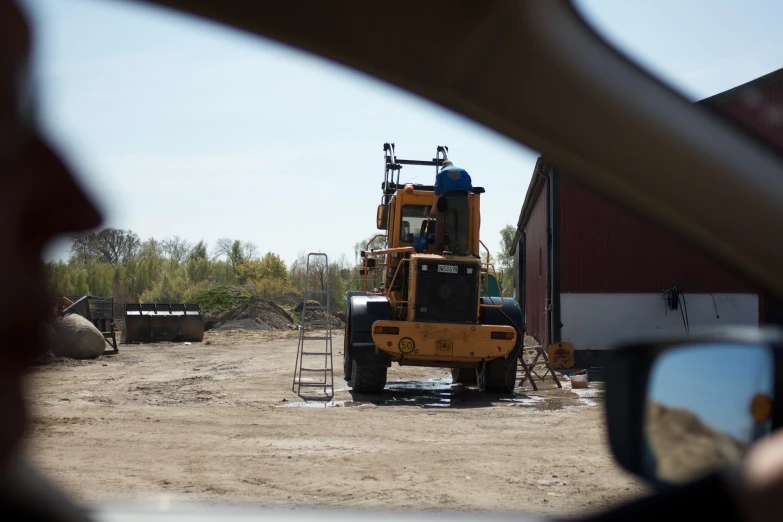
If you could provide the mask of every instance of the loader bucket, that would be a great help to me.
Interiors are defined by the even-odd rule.
[[[125,343],[143,342],[148,343],[164,341],[179,342],[202,342],[204,333],[204,325],[202,313],[199,304],[137,304],[127,303],[124,310]]]

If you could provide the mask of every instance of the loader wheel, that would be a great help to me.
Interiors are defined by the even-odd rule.
[[[451,371],[453,383],[470,384],[476,384],[477,380],[477,373],[475,369],[471,368],[453,368]]]
[[[517,359],[513,353],[507,358],[501,358],[490,361],[484,361],[476,371],[476,378],[479,390],[482,392],[505,394],[513,393],[516,379],[517,363]]]
[[[343,367],[344,373],[344,380],[349,383],[351,379],[352,365],[352,361],[349,355],[349,352],[345,352]],[[344,350],[348,350],[347,346]]]
[[[343,356],[344,355],[343,369],[344,373],[344,380],[350,383],[352,368],[352,360],[350,354],[350,335],[348,327],[346,322],[346,327]]]
[[[385,386],[387,378],[387,367],[366,367],[360,366],[354,359],[352,363],[350,384],[353,391],[363,393],[378,394],[382,392]]]

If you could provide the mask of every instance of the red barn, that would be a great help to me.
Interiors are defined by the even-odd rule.
[[[514,259],[514,296],[523,308],[527,333],[543,344],[569,342],[574,344],[576,367],[603,366],[606,350],[617,343],[642,337],[692,334],[732,325],[757,325],[763,322],[781,323],[780,306],[681,241],[650,222],[615,205],[540,157],[536,164],[519,219],[511,253]],[[781,70],[699,102],[703,106],[739,121],[753,133],[783,151],[783,74]]]

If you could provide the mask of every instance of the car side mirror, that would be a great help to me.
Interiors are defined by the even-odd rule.
[[[659,488],[680,485],[735,466],[740,463],[751,445],[779,427],[783,418],[783,400],[778,400],[781,377],[781,350],[783,346],[783,335],[779,329],[739,329],[730,332],[689,337],[684,339],[626,345],[613,350],[606,368],[606,405],[609,440],[612,451],[622,467]]]

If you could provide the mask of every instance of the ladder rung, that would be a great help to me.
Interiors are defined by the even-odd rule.
[[[328,307],[324,306],[309,306],[306,305],[302,308],[305,310],[313,311],[314,310],[327,310]]]
[[[327,356],[332,354],[329,352],[302,352],[302,355],[317,356],[315,355]]]
[[[323,321],[303,321],[303,324],[308,325],[323,325],[323,326],[331,324],[329,323],[331,322]]]
[[[322,341],[330,340],[331,338],[327,336],[318,336],[314,337],[302,337],[303,340],[324,340]]]
[[[330,368],[317,369],[311,368],[300,368],[300,371],[305,372],[327,372],[333,370]]]
[[[325,387],[330,388],[333,386],[329,383],[322,383],[300,382],[302,383],[298,383],[297,382],[298,386],[305,387]]]

